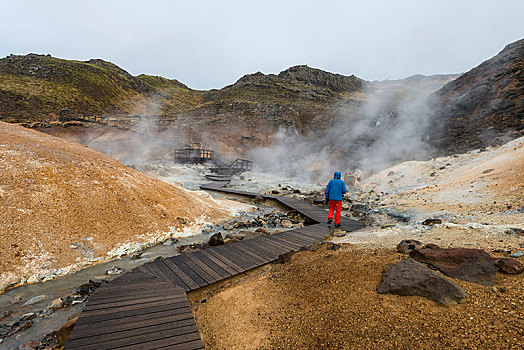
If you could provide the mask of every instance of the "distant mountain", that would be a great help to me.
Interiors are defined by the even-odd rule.
[[[524,38],[506,46],[499,54],[476,67],[444,86],[433,94],[431,103],[432,117],[432,123],[428,135],[430,143],[436,148],[447,154],[467,151],[476,148],[499,144],[518,137],[524,135]]]

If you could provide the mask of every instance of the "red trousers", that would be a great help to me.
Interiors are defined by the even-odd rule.
[[[330,200],[329,203],[330,203],[329,210],[328,219],[333,219],[334,214],[334,210],[336,211],[334,223],[335,221],[335,224],[339,224],[341,220],[341,213],[342,201],[336,201]]]

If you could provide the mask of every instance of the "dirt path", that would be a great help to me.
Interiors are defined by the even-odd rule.
[[[524,349],[524,276],[497,275],[495,289],[455,280],[470,297],[466,303],[450,307],[437,306],[434,302],[420,297],[406,297],[391,295],[378,295],[376,288],[386,265],[397,261],[402,257],[393,250],[381,249],[374,250],[358,249],[350,245],[336,251],[323,248],[316,252],[304,252],[295,254],[290,262],[284,265],[273,264],[227,281],[189,294],[194,309],[194,313],[206,348],[215,349],[414,349],[454,348],[459,349]]]

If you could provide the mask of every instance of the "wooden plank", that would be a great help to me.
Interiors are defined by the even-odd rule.
[[[157,346],[160,341],[164,344],[168,343],[173,344],[181,343],[201,338],[195,326],[189,326],[176,329],[165,329],[159,330],[145,334],[141,334],[139,330],[136,335],[131,335],[121,339],[114,339],[106,341],[101,340],[97,343],[89,343],[89,338],[84,341],[80,341],[75,342],[67,347],[69,349],[96,350],[112,349],[124,347],[127,349],[149,349]]]
[[[278,256],[278,254],[274,252],[274,250],[270,248],[262,246],[262,245],[251,242],[249,241],[251,240],[247,240],[241,242],[244,249],[247,249],[258,255],[260,255],[270,261],[275,260]]]
[[[155,349],[160,348],[168,345],[170,349],[178,349],[180,343],[180,348],[182,348],[188,343],[193,341],[197,341],[201,342],[199,333],[192,333],[181,336],[168,337],[161,339],[150,341],[148,341],[146,347],[142,344],[138,344],[133,346],[126,347],[126,350],[132,350]]]
[[[147,274],[151,274],[151,273],[147,268],[142,265],[136,267],[131,271],[140,271]]]
[[[261,244],[275,248],[275,252],[279,255],[283,254],[290,250],[290,247],[286,245],[283,245],[276,241],[271,239],[269,236],[263,236],[265,237],[260,237],[256,239],[261,243],[258,244]]]
[[[274,246],[270,246],[266,244],[264,244],[256,239],[252,239],[248,240],[243,240],[242,243],[249,247],[251,247],[253,250],[260,251],[264,252],[269,258],[273,258],[278,257],[279,254],[280,256],[280,249],[275,248]]]
[[[133,325],[133,328],[109,333],[91,336],[92,337],[78,338],[74,339],[68,342],[68,347],[73,347],[98,345],[102,347],[109,343],[115,343],[115,341],[121,341],[114,345],[121,346],[126,343],[129,337],[137,337],[143,335],[147,335],[152,333],[170,330],[172,335],[179,334],[177,335],[198,332],[198,330],[193,319],[188,320],[164,323],[160,323],[144,326]]]
[[[306,246],[305,244],[301,243],[297,243],[282,237],[277,236],[279,235],[274,235],[274,236],[270,238],[275,242],[281,242],[290,246],[291,247],[290,250],[297,250],[301,248]]]
[[[219,277],[218,279],[213,276],[209,274],[191,259],[188,256],[188,254],[182,254],[176,257],[181,260],[184,263],[203,279],[204,279],[207,284],[211,284],[215,282],[220,279],[222,278]]]
[[[173,285],[169,283],[169,286],[159,286],[152,284],[149,288],[141,287],[140,289],[116,290],[106,290],[104,289],[92,294],[89,299],[89,303],[94,303],[105,302],[108,300],[112,300],[116,298],[122,298],[122,300],[135,298],[150,294],[156,295],[164,293],[165,294],[173,294]]]
[[[250,256],[251,257],[256,260],[256,261],[259,265],[263,265],[273,260],[273,259],[266,257],[264,253],[259,252],[255,252],[249,249],[244,245],[243,246],[242,242],[237,242],[239,243],[235,243],[235,247],[234,248],[238,251],[240,251],[246,255]]]
[[[140,325],[144,325],[160,323],[164,323],[168,321],[176,321],[191,320],[194,322],[193,313],[173,314],[168,311],[166,311],[124,318],[116,320],[112,320],[101,322],[82,324],[75,325],[75,333],[78,333],[76,338],[83,338],[101,334],[104,334],[128,329],[138,324]]]
[[[305,235],[301,235],[300,233],[293,231],[288,231],[280,233],[277,236],[282,238],[283,237],[299,243],[309,244],[313,244],[314,242],[318,241],[318,238],[313,238]]]
[[[206,250],[199,250],[191,253],[200,260],[210,267],[224,278],[227,278],[231,276],[236,274],[237,272],[228,266],[223,263],[222,261],[217,259],[212,255],[206,252]],[[229,272],[229,270],[233,272]]]
[[[165,259],[160,259],[156,265],[157,265],[159,269],[163,271],[166,275],[168,275],[171,280],[186,291],[192,290],[193,288],[191,284],[191,286],[186,283],[185,279],[170,268],[169,264],[165,262]]]
[[[187,275],[198,285],[198,288],[209,285],[209,283],[204,279],[197,274],[194,270],[184,263],[183,259],[182,261],[180,254],[179,256],[175,256],[165,260],[168,260],[175,264]]]
[[[93,316],[104,315],[108,315],[117,313],[122,312],[143,309],[147,309],[148,307],[161,305],[178,304],[185,302],[179,298],[175,296],[169,296],[159,300],[147,300],[139,301],[134,304],[126,305],[121,306],[112,308],[106,308],[90,310],[86,310],[82,312],[82,315],[86,317]]]
[[[160,304],[145,305],[145,303],[142,308],[133,309],[121,311],[109,314],[89,315],[84,315],[84,313],[81,313],[77,324],[88,323],[93,323],[102,321],[113,320],[128,317],[149,314],[153,314],[157,312],[164,311],[168,309],[172,310],[173,314],[182,314],[192,312],[190,306],[182,303],[172,304],[174,303],[164,303]]]
[[[273,235],[265,237],[262,238],[267,238],[271,243],[280,245],[281,246],[286,250],[294,250],[298,247],[297,245],[290,242],[282,241],[284,240],[277,239],[277,235]]]
[[[162,260],[163,263],[186,284],[188,289],[186,289],[186,291],[193,290],[199,288],[198,284],[189,276],[172,261],[171,262],[171,258],[167,258]]]
[[[222,255],[217,253],[214,249],[208,249],[203,251],[203,252],[207,253],[212,256],[216,259],[221,261],[226,267],[235,271],[234,275],[246,271],[246,269],[241,267],[227,258]]]
[[[185,306],[182,302],[177,304],[158,305],[145,309],[130,310],[109,315],[102,315],[88,316],[81,313],[75,327],[80,326],[91,327],[91,325],[101,324],[124,323],[131,319],[137,318],[148,319],[157,315],[162,312],[168,312],[172,315],[184,315],[193,314],[188,302]]]
[[[319,237],[312,237],[308,235],[307,236],[303,233],[296,232],[292,231],[291,231],[287,233],[290,237],[294,237],[298,239],[306,239],[309,244],[311,245],[317,242],[321,242],[323,238]]]
[[[224,279],[223,277],[210,266],[208,265],[203,261],[194,253],[188,253],[184,255],[190,260],[197,265],[216,281],[218,281]]]
[[[107,302],[103,303],[95,304],[88,303],[84,308],[82,312],[88,312],[98,310],[102,310],[117,309],[121,307],[133,305],[138,305],[144,303],[156,301],[170,300],[173,302],[183,301],[185,298],[185,296],[168,295],[158,295],[154,296],[146,297],[145,296],[139,299],[134,298],[130,300],[112,301]]]
[[[232,261],[248,270],[260,265],[252,258],[241,252],[233,248],[234,244],[230,244],[228,245],[224,245],[214,248],[213,250],[224,256],[228,258]]]

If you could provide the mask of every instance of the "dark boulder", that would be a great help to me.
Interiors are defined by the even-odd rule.
[[[515,259],[509,258],[498,258],[500,259],[496,259],[495,264],[498,269],[499,272],[509,274],[515,274],[513,275],[519,274],[524,272],[524,264],[523,264],[519,261]]]
[[[56,334],[56,338],[57,340],[60,345],[64,345],[68,339],[73,328],[78,320],[78,317],[74,317],[70,319],[64,324],[62,326],[57,332]]]
[[[224,243],[223,237],[219,231],[211,236],[208,242],[208,246],[216,246],[223,245]]]
[[[389,293],[406,296],[421,296],[444,305],[452,305],[457,303],[468,296],[459,286],[426,266],[409,258],[405,258],[398,263],[393,265],[382,277],[381,282],[377,289],[378,293],[382,294]]]
[[[397,251],[400,253],[404,254],[408,254],[413,250],[422,246],[421,242],[417,240],[402,240],[397,246]]]
[[[434,267],[443,273],[448,276],[466,281],[483,285],[493,285],[497,269],[491,256],[483,250],[477,249],[461,248],[443,249],[417,248],[410,253],[410,257],[417,261],[427,264]]]
[[[440,219],[427,219],[421,223],[423,224],[421,225],[431,226],[442,223],[442,220]]]

